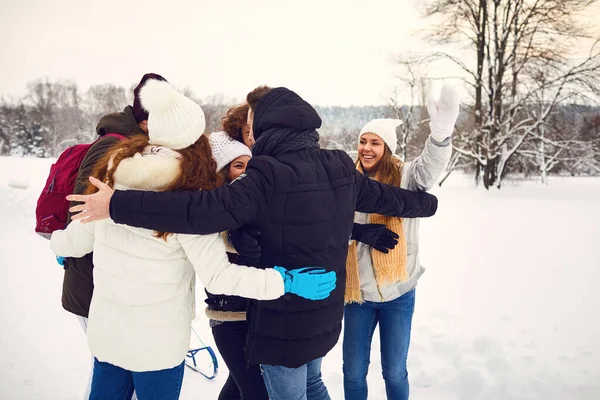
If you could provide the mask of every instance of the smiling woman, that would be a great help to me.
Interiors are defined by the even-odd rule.
[[[368,175],[373,175],[377,173],[379,181],[383,183],[398,186],[400,185],[400,160],[392,156],[396,149],[396,130],[397,126],[401,125],[403,121],[392,119],[377,119],[370,122],[361,130],[358,147],[358,158],[357,165],[361,166],[364,172]]]
[[[348,253],[346,272],[345,313],[343,353],[344,391],[346,400],[366,400],[368,394],[366,376],[369,363],[372,337],[375,327],[379,325],[381,348],[381,360],[388,399],[407,400],[409,396],[408,374],[406,364],[415,300],[415,287],[424,270],[419,262],[418,250],[419,220],[415,218],[396,218],[374,214],[356,213],[351,242]],[[393,119],[375,119],[366,124],[359,134],[357,169],[374,180],[414,191],[428,190],[435,182],[451,155],[451,136],[459,110],[458,95],[453,88],[444,86],[439,102],[432,99],[428,102],[428,110],[431,120],[431,134],[421,154],[410,162],[402,162],[394,156],[397,146],[396,128],[403,122]]]
[[[373,133],[366,133],[361,137],[358,148],[359,159],[366,171],[371,171],[381,159],[388,148],[380,137]]]

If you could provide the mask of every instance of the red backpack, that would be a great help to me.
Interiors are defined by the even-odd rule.
[[[81,164],[86,154],[93,144],[105,137],[116,137],[123,141],[126,137],[115,133],[111,133],[103,136],[92,143],[75,145],[66,149],[52,166],[44,188],[38,199],[36,209],[36,226],[35,231],[43,237],[49,240],[53,231],[64,229],[67,224],[69,206],[70,202],[66,200],[66,196],[73,193],[76,180]]]

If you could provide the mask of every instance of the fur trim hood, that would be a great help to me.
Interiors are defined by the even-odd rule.
[[[137,153],[132,157],[124,159],[121,161],[114,174],[115,188],[122,190],[131,189],[147,191],[163,191],[178,177],[181,172],[180,156],[177,152],[161,146],[154,146],[150,145],[141,153]]]

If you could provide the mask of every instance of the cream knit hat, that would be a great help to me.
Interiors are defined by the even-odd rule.
[[[397,139],[396,128],[402,124],[402,121],[398,119],[374,119],[367,123],[362,129],[359,134],[358,140],[360,143],[360,138],[367,133],[373,133],[380,137],[389,148],[393,155],[396,151],[397,147]]]
[[[192,100],[176,90],[169,82],[149,79],[140,90],[140,99],[142,107],[149,113],[148,122],[148,127],[150,143],[154,145],[160,145],[175,150],[187,148],[198,140],[205,130],[205,117],[202,108]]]
[[[231,138],[226,132],[214,132],[209,137],[210,144],[213,156],[217,164],[217,171],[219,171],[237,158],[244,155],[252,157],[252,154],[250,150],[247,146],[240,142]]]

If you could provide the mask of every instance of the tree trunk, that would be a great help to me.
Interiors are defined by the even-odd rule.
[[[481,172],[483,169],[483,165],[478,161],[476,161],[475,176],[474,178],[476,187],[478,187],[481,179]]]
[[[546,185],[547,183],[547,166],[545,154],[545,144],[543,140],[540,140],[539,149],[538,160],[541,179],[543,184]],[[542,139],[543,137],[543,132],[542,134]]]
[[[477,67],[475,87],[475,127],[479,133],[481,131],[483,111],[482,102],[483,72],[485,59],[486,39],[487,13],[487,0],[479,0],[479,19],[477,22]]]
[[[485,165],[483,178],[484,188],[488,189],[493,186],[496,182],[497,178],[497,174],[498,156],[487,160],[487,164]]]

